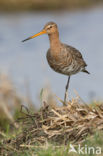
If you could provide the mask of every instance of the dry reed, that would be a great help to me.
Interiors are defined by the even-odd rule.
[[[5,142],[5,148],[12,148],[15,150],[23,150],[24,148],[28,148],[39,145],[43,145],[47,142],[52,142],[58,145],[62,145],[61,144],[65,145],[69,143],[70,142],[75,143],[73,144],[83,143],[85,139],[88,134],[92,135],[97,130],[103,130],[103,104],[98,104],[94,107],[90,106],[92,105],[87,105],[77,98],[75,98],[68,102],[68,106],[56,106],[48,105],[44,101],[44,105],[39,111],[32,114],[29,113],[29,109],[28,111],[23,118],[19,118],[18,121],[22,123],[23,127],[23,131],[14,139]]]

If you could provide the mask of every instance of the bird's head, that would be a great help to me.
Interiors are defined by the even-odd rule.
[[[54,33],[58,32],[57,24],[53,22],[49,22],[43,27],[45,28],[41,29],[43,30],[38,33],[32,36],[27,38],[28,39],[26,39],[21,42],[24,42],[30,39],[34,38],[43,34],[47,34],[50,35]]]
[[[53,22],[49,22],[44,26],[43,30],[45,30],[48,35],[52,34],[58,31],[57,24]]]

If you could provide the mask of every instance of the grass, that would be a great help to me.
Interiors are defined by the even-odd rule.
[[[77,154],[73,152],[69,153],[70,146],[69,145],[71,144],[66,145],[66,146],[64,145],[60,146],[56,146],[54,142],[54,144],[51,144],[47,143],[47,144],[41,147],[42,146],[38,147],[40,146],[35,146],[35,145],[30,147],[29,145],[28,147],[23,149],[22,151],[18,152],[19,151],[11,152],[11,154],[13,154],[15,156],[32,156],[30,155],[34,156],[32,155],[37,156],[84,156],[82,155],[87,156],[95,156],[97,155],[95,151],[94,155],[92,152],[89,154],[84,154],[86,153],[80,154],[77,153]],[[101,154],[98,155],[102,156],[103,150],[103,133],[101,131],[97,131],[92,137],[90,136],[87,137],[85,141],[81,146],[82,147],[95,147],[93,148],[100,147],[101,149]],[[76,144],[75,149],[78,149],[78,145],[77,146]]]
[[[0,3],[0,10],[5,11],[18,11],[22,10],[20,11],[25,10],[55,10],[53,9],[59,10],[63,9],[67,9],[71,10],[69,9],[84,8],[90,6],[96,5],[100,2],[102,2],[102,0],[73,0],[75,1],[71,0],[63,0],[65,1],[60,0],[54,1],[56,0],[34,0],[36,1],[28,0],[15,0],[15,2],[11,0],[1,0]]]
[[[44,93],[42,89],[40,96],[41,101],[44,105],[40,109],[39,111],[35,111],[31,103],[31,101],[29,98],[30,104],[27,102],[31,108],[23,105],[26,101],[25,98],[19,95],[14,85],[7,76],[3,75],[0,78],[0,109],[1,113],[0,122],[0,155],[27,156],[56,156],[80,156],[84,155],[86,156],[93,155],[97,155],[96,153],[97,147],[100,147],[102,154],[103,152],[103,103],[98,102],[92,103],[89,105],[85,104],[79,97],[77,97],[68,102],[68,106],[57,106],[57,103],[52,98],[52,96],[49,96],[48,103],[44,101],[43,95]],[[80,145],[85,153],[79,153],[69,152],[72,145],[77,152]],[[93,147],[95,151],[90,151],[89,154],[84,151],[89,151],[88,147]],[[58,101],[62,103],[64,102],[61,99],[57,97]],[[12,105],[12,107],[9,107],[10,102]],[[5,103],[5,108],[4,106]]]
[[[30,114],[29,110],[22,112],[23,114],[19,116],[18,120],[19,128],[20,129],[14,129],[12,132],[12,136],[11,134],[7,132],[3,133],[3,137],[1,143],[1,154],[3,153],[2,152],[6,154],[20,155],[27,156],[25,155],[50,156],[69,156],[67,155],[74,156],[83,155],[87,156],[90,155],[96,155],[96,147],[100,147],[103,152],[103,132],[102,134],[103,126],[103,113],[102,104],[93,104],[89,106],[87,105],[81,104],[80,101],[79,102],[77,98],[76,99],[72,99],[72,101],[68,103],[69,105],[65,107],[51,106],[46,105],[42,107],[39,111],[32,114]],[[83,151],[84,153],[72,153],[74,152],[69,153],[71,143],[72,144],[78,152],[78,145],[79,145],[84,148]],[[90,151],[90,154],[85,153],[85,149],[85,147],[87,152],[89,146],[94,148],[94,154],[93,153],[93,151]]]

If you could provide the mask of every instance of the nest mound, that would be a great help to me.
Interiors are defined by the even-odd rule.
[[[44,107],[41,108],[39,112],[34,113],[33,115],[27,114],[26,115],[22,120],[23,127],[24,125],[23,131],[16,139],[12,141],[13,144],[19,147],[23,144],[30,145],[40,143],[44,143],[47,141],[51,141],[60,144],[67,144],[70,140],[74,143],[82,142],[88,134],[92,134],[95,130],[99,130],[103,129],[103,105],[96,105],[94,108],[90,106],[80,102],[76,99],[74,99],[70,102],[68,102],[68,106],[61,106],[63,107],[57,106],[50,106],[45,104]]]
[[[97,130],[102,130],[103,128],[103,105],[101,104],[94,106],[96,107],[91,107],[91,105],[87,105],[82,102],[81,102],[76,99],[71,100],[73,101],[68,102],[68,106],[50,106],[45,104],[40,110],[40,111],[33,114],[32,115],[28,112],[23,119],[19,119],[23,125],[23,129],[22,133],[18,135],[15,139],[9,140],[9,145],[11,145],[16,149],[20,149],[25,146],[25,147],[40,144],[38,145],[43,144],[42,145],[48,141],[57,143],[58,145],[63,144],[67,145],[70,140],[73,143],[79,143],[83,142],[88,134],[92,134]]]

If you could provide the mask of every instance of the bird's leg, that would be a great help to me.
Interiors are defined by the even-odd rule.
[[[68,79],[65,90],[64,102],[64,106],[65,106],[67,105],[66,101],[67,103],[68,91],[69,85],[70,77],[69,75]]]

